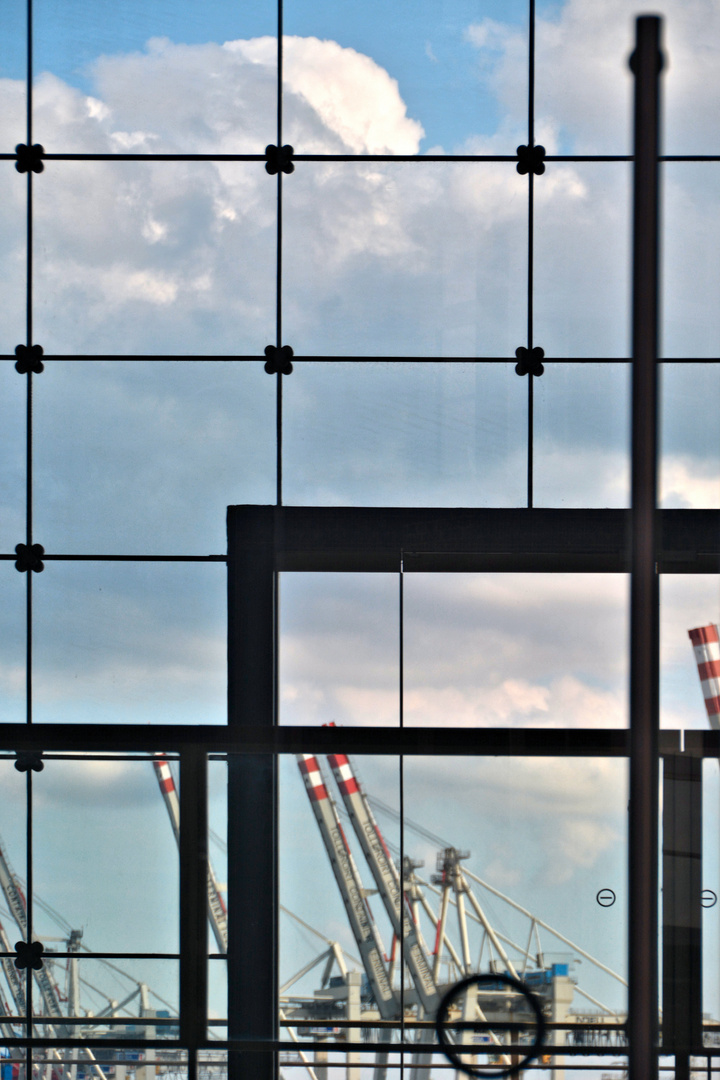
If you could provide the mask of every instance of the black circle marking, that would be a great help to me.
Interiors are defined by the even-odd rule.
[[[611,889],[600,889],[596,896],[596,900],[599,905],[603,907],[611,907],[616,901],[616,893]]]
[[[713,908],[717,903],[717,895],[713,890],[705,889],[701,895],[701,903],[704,908]]]
[[[543,1043],[545,1034],[545,1021],[540,1003],[535,995],[524,982],[505,974],[485,974],[466,977],[450,988],[443,998],[438,1009],[435,1025],[438,1041],[446,1057],[459,1070],[472,1077],[495,1078],[512,1076],[518,1073],[537,1057]],[[498,1070],[489,1071],[484,1067],[475,1068],[463,1062],[458,1051],[463,1049],[447,1041],[446,1029],[450,1004],[470,986],[479,986],[499,983],[503,984],[520,992],[527,1000],[533,1011],[537,1022],[535,1039],[526,1056],[514,1065]],[[471,1023],[462,1023],[463,1027],[472,1030],[475,1025]],[[462,1025],[456,1021],[452,1026],[456,1028]]]

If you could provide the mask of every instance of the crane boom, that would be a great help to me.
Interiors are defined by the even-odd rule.
[[[439,995],[424,951],[420,942],[417,929],[404,902],[400,877],[370,808],[368,801],[357,780],[346,754],[329,755],[328,759],[344,803],[396,935],[401,942],[404,957],[426,1016],[434,1017],[439,1005]]]
[[[220,893],[216,877],[212,865],[208,859],[207,874],[207,889],[208,915],[218,948],[222,952],[226,952],[228,939],[227,920],[227,909]],[[180,808],[177,792],[168,761],[162,757],[153,759],[153,763],[160,788],[168,813],[178,847],[180,840]]]
[[[330,797],[317,758],[308,754],[297,754],[296,758],[317,823],[346,909],[353,934],[382,1019],[393,1019],[400,1015],[400,1005],[390,983],[383,958],[384,950],[376,927],[367,904],[361,880],[334,805]]]
[[[28,933],[26,907],[24,898],[17,884],[2,846],[0,844],[0,885],[9,909],[19,928],[24,940],[28,940]],[[47,967],[43,964],[42,968],[33,970],[47,1012],[47,1016],[56,1020],[63,1018],[56,988],[49,975]],[[68,1034],[67,1029],[64,1025],[61,1032]]]
[[[26,1017],[26,1003],[25,992],[22,981],[11,957],[6,955],[0,962],[14,1002],[18,1016]],[[3,951],[9,953],[13,952],[12,946],[3,925],[0,922],[0,945]]]

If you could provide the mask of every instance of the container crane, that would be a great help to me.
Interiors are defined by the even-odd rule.
[[[17,884],[2,846],[0,846],[0,885],[8,907],[20,930],[24,940],[28,940],[28,930],[25,900]],[[68,1037],[73,1033],[66,1025],[56,1023],[63,1019],[57,988],[51,979],[47,967],[43,964],[42,968],[34,970],[35,979],[39,988],[47,1016],[53,1020],[61,1037]]]
[[[435,982],[419,937],[419,931],[404,901],[404,892],[401,879],[370,808],[368,801],[355,776],[347,756],[343,754],[328,755],[328,759],[347,811],[396,936],[402,943],[403,956],[414,983],[419,1000],[426,1016],[433,1018],[439,1005],[439,997]]]
[[[208,916],[219,951],[224,954],[227,950],[228,938],[228,923],[226,906],[222,898],[212,865],[208,859],[207,879]],[[167,758],[163,756],[152,760],[158,782],[168,813],[178,847],[180,840],[180,808],[178,795]]]
[[[400,1016],[400,1004],[391,986],[384,960],[384,948],[368,905],[360,876],[350,850],[335,807],[330,797],[317,759],[311,754],[298,754],[296,757],[312,809],[321,833],[370,985],[382,1019],[394,1019]]]

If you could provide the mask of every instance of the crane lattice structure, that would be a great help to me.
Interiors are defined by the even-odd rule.
[[[366,985],[363,993],[345,965],[333,979],[333,952],[329,949],[322,984],[312,1000],[297,998],[287,1014],[290,1019],[313,1019],[331,1024],[341,1005],[345,1004],[345,1019],[371,1028],[373,1017],[386,1019],[394,1001],[401,1005],[394,1019],[433,1020],[442,996],[462,977],[480,971],[486,948],[488,973],[522,979],[541,999],[549,1020],[566,1020],[575,993],[580,993],[594,1008],[582,1020],[618,1024],[618,1039],[624,1015],[580,988],[570,976],[567,964],[545,964],[539,936],[541,928],[625,987],[626,980],[554,928],[462,866],[468,854],[444,842],[437,858],[436,872],[428,882],[416,873],[421,865],[404,856],[401,873],[372,811],[372,802],[399,818],[398,814],[366,794],[347,755],[329,755],[327,759],[339,792],[339,805],[334,801],[320,761],[313,754],[298,754],[297,762],[364,968]],[[504,901],[530,921],[529,936],[524,946],[495,929],[481,904],[475,885]],[[463,1019],[493,1022],[508,1009],[511,995],[499,984],[482,998],[473,991],[460,1006]],[[392,947],[378,959],[379,935],[367,898],[376,893],[390,921]],[[376,887],[365,890],[340,817],[341,804]],[[428,1076],[431,1058],[421,1042],[435,1038],[432,1027],[421,1028],[410,1076]],[[470,921],[481,927],[482,941],[478,963],[473,966],[468,930]],[[376,1054],[375,1080],[383,1080],[388,1053]],[[496,1058],[504,1061],[500,1040],[491,1029],[487,1037]],[[427,945],[421,930],[421,912],[430,920],[433,947]],[[449,915],[454,907],[459,940],[453,943]],[[324,1069],[325,1047],[316,1052],[316,1074]],[[350,1053],[348,1078],[360,1076]],[[318,1027],[318,1036],[324,1043],[329,1036]],[[296,978],[310,970],[318,960],[306,966]],[[584,1043],[591,1046],[593,1038],[583,1034]],[[518,994],[511,1006],[521,1006]],[[394,998],[388,998],[386,980]],[[296,979],[282,987],[286,992]],[[353,1038],[343,1029],[343,1039]],[[438,900],[437,912],[430,900]]]

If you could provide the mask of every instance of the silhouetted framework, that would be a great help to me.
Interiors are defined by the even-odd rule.
[[[550,155],[535,140],[535,1],[528,0],[528,85],[526,142],[505,154],[409,155],[305,154],[287,144],[283,120],[283,8],[277,3],[277,121],[264,154],[46,153],[33,136],[33,1],[27,0],[27,108],[24,142],[0,148],[0,156],[27,178],[25,341],[0,359],[25,381],[24,538],[0,555],[9,573],[25,574],[25,724],[0,723],[1,756],[26,775],[26,944],[0,952],[0,958],[17,960],[28,1006],[18,1035],[4,1034],[3,1043],[18,1057],[77,1048],[80,1018],[71,1018],[50,1037],[41,1036],[32,1009],[34,913],[33,777],[46,761],[115,755],[117,760],[136,760],[136,755],[169,755],[179,766],[180,935],[177,953],[122,953],[124,959],[179,962],[179,1018],[155,1018],[153,1029],[178,1031],[166,1037],[83,1038],[82,1047],[122,1052],[176,1049],[186,1054],[187,1080],[198,1080],[198,1055],[209,1049],[227,1051],[229,1080],[277,1080],[280,1052],[295,1049],[279,1007],[278,757],[282,754],[371,754],[408,756],[621,758],[629,761],[629,1000],[625,1042],[611,1052],[629,1066],[630,1080],[657,1077],[659,1052],[673,1057],[676,1078],[686,1080],[693,1054],[717,1064],[720,1048],[703,1046],[701,904],[702,760],[720,756],[720,732],[658,731],[658,591],[660,574],[716,574],[720,565],[720,510],[657,510],[659,163],[665,161],[720,161],[720,156],[663,156],[660,152],[661,22],[651,15],[639,18],[632,67],[635,78],[635,147],[629,155]],[[253,355],[211,357],[262,366],[275,385],[275,504],[229,507],[227,552],[201,556],[46,551],[34,528],[34,438],[33,392],[46,367],[62,357],[45,354],[33,331],[33,193],[49,163],[111,161],[249,162],[267,173],[277,192],[273,343],[259,342]],[[448,357],[372,356],[395,363],[514,365],[516,376],[527,381],[527,419],[523,466],[523,508],[287,507],[283,499],[284,386],[307,362],[369,364],[366,356],[298,356],[283,334],[283,257],[283,225],[284,191],[306,162],[350,162],[360,160],[432,168],[432,162],[464,162],[468,170],[503,161],[527,179],[527,273],[520,285],[527,301],[527,334],[512,356]],[[279,573],[387,573],[392,574],[476,572],[629,574],[631,578],[630,729],[405,727],[398,727],[327,728],[280,725],[278,703]],[[58,563],[113,562],[168,563],[228,563],[228,725],[117,724],[37,724],[33,715],[33,582],[35,573],[54,574]],[[548,357],[534,330],[534,191],[553,162],[634,162],[633,325],[632,357]],[[633,364],[632,509],[540,509],[534,506],[534,386],[552,364]],[[228,949],[216,962],[228,963],[227,1029],[211,1039],[208,1026],[208,758],[226,761],[228,781]],[[554,1045],[550,1023],[546,1051],[563,1053],[568,1072],[582,1065],[583,1046]],[[64,363],[127,362],[128,356],[62,355]],[[412,1043],[389,1041],[372,1046],[387,1053],[413,1052]],[[662,995],[657,986],[659,926],[662,930]],[[658,778],[663,768],[664,809],[660,831]],[[351,1035],[332,1044],[340,1050],[358,1051]],[[681,357],[672,363],[719,363],[718,358]],[[180,357],[136,354],[132,360],[174,360]],[[663,842],[662,881],[657,874],[659,831]],[[200,385],[205,357],[182,357],[195,363]],[[71,962],[78,954],[59,950],[55,958]],[[664,896],[661,924],[658,911],[660,887]]]

